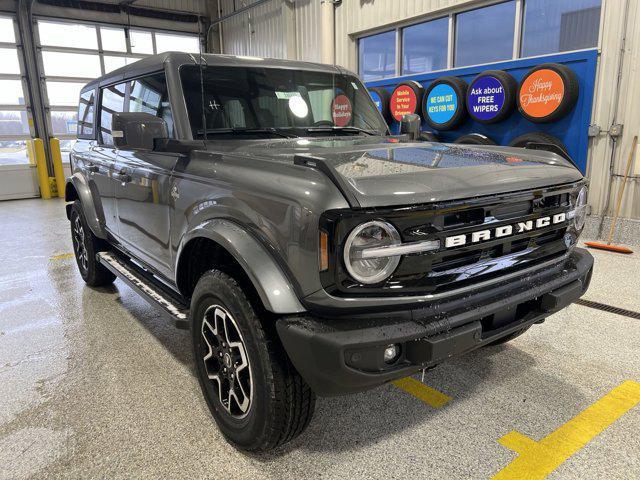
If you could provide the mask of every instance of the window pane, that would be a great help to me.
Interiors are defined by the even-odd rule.
[[[16,141],[0,141],[0,165],[23,164],[29,163],[26,146],[26,141],[22,140],[18,140]]]
[[[20,135],[29,134],[29,129],[27,115],[27,111],[8,111],[0,111],[0,135]]]
[[[13,19],[9,18],[0,18],[0,42],[8,42],[15,43],[16,39],[15,40],[14,24]]]
[[[40,39],[40,44],[44,46],[77,47],[89,49],[98,49],[96,30],[94,26],[82,24],[76,24],[57,22],[44,21],[40,20],[38,23],[38,27]]]
[[[120,84],[103,88],[101,93],[100,130],[102,143],[106,145],[113,145],[113,140],[111,135],[112,127],[112,113],[123,112],[125,92],[125,84]]]
[[[78,135],[93,135],[94,114],[95,104],[95,90],[90,90],[83,93],[79,99],[78,114],[78,129],[77,131]]]
[[[131,51],[134,53],[153,54],[153,45],[151,33],[147,32],[135,31],[131,31],[130,33]]]
[[[44,51],[42,52],[45,74],[48,76],[59,76],[89,78],[95,78],[101,75],[99,55],[67,53]]]
[[[365,81],[375,79],[395,76],[396,51],[395,44],[396,35],[395,31],[393,31],[359,39],[359,74]]]
[[[168,92],[165,75],[163,74],[157,74],[131,82],[129,105],[129,112],[145,112],[159,117],[165,120],[168,128],[169,136],[173,137],[173,118],[168,96]]]
[[[65,140],[60,140],[60,147],[62,159],[63,163],[69,163],[69,155],[73,147],[77,140],[75,139],[69,139]]]
[[[530,56],[595,47],[597,46],[600,20],[601,0],[564,0],[560,2],[556,0],[526,0],[525,6],[522,47],[522,56]]]
[[[100,31],[102,46],[103,51],[112,51],[125,52],[127,51],[126,44],[125,34],[123,29],[119,28],[100,27]]]
[[[49,105],[56,106],[73,106],[77,105],[80,93],[80,91],[84,85],[83,83],[62,82],[47,81],[46,83],[49,102]]]
[[[403,29],[402,34],[403,49],[402,70],[402,74],[412,74],[443,69],[447,68],[448,34],[448,18],[442,18]]]
[[[22,82],[19,80],[0,80],[0,104],[25,105],[25,100],[23,90]]]
[[[17,54],[17,50],[14,48],[7,49],[5,48],[0,48],[0,73],[9,74],[20,74],[20,67]]]
[[[77,122],[77,111],[52,111],[50,114],[53,133],[55,135],[70,135],[68,134],[76,135],[78,127]]]
[[[511,1],[467,12],[456,15],[456,22],[455,66],[460,66],[480,64],[503,60],[512,58],[513,50],[515,15],[515,2]]]
[[[143,57],[130,57],[108,56],[104,56],[105,73],[108,73],[112,71],[122,67],[133,63],[141,59]]]
[[[191,53],[199,53],[199,41],[197,36],[191,36],[155,33],[157,53],[160,53],[168,51],[179,51]]]

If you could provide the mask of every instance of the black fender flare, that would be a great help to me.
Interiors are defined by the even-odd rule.
[[[94,199],[90,186],[85,179],[80,173],[76,173],[67,178],[65,188],[65,202],[74,202],[76,198],[80,200],[88,225],[96,237],[103,239],[108,238],[103,228],[98,211],[95,206]],[[70,219],[70,212],[71,204],[68,203],[66,207],[67,218]],[[71,194],[75,191],[76,195]]]
[[[178,273],[184,247],[192,240],[198,238],[205,238],[213,241],[229,252],[242,268],[249,278],[256,290],[264,306],[268,311],[278,314],[289,314],[306,312],[306,310],[300,302],[295,290],[285,271],[268,251],[266,247],[242,226],[230,220],[222,218],[216,218],[204,222],[187,232],[181,240],[176,256],[176,271]]]

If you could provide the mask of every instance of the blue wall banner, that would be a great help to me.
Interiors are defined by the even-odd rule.
[[[507,145],[515,138],[526,133],[543,132],[558,138],[566,145],[568,153],[584,174],[586,170],[588,147],[588,129],[591,118],[597,60],[597,49],[588,50],[508,61],[487,65],[454,69],[366,82],[367,87],[382,87],[391,92],[401,82],[411,80],[419,82],[426,88],[435,80],[444,76],[454,76],[471,83],[477,75],[487,70],[503,70],[510,74],[520,83],[531,68],[544,63],[552,62],[567,65],[577,76],[580,93],[575,107],[565,116],[551,123],[534,123],[528,120],[516,109],[504,120],[491,124],[484,124],[469,117],[465,122],[450,130],[435,132],[442,142],[452,142],[464,134],[477,133],[487,136],[500,145]],[[478,100],[477,105],[492,105],[499,102],[499,95],[494,95],[494,99]],[[399,133],[399,122],[390,122],[391,132]],[[429,131],[433,129],[423,120],[422,130]]]

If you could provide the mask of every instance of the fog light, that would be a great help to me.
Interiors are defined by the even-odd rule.
[[[399,345],[395,344],[391,344],[393,345],[390,345],[385,348],[383,357],[385,362],[389,364],[392,363],[398,358],[400,351]]]

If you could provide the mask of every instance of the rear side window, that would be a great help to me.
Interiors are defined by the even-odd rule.
[[[130,81],[130,92],[128,102],[128,112],[144,112],[161,118],[166,121],[169,137],[173,139],[174,122],[168,95],[168,91],[165,74],[163,73],[158,73]]]
[[[93,89],[81,93],[79,103],[78,111],[77,134],[78,138],[92,139],[94,135],[94,122],[95,100],[95,90]]]
[[[124,105],[126,89],[125,84],[120,84],[101,88],[101,95],[100,122],[100,137],[102,145],[113,146],[112,129],[112,119],[113,113],[120,113],[124,111]]]

